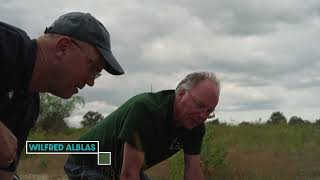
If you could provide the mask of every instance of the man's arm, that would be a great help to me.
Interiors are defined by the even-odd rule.
[[[204,180],[204,176],[200,166],[200,155],[192,155],[184,154],[184,180]]]
[[[5,168],[9,166],[15,159],[16,157],[18,147],[17,143],[17,139],[13,133],[0,121],[0,168]]]
[[[143,164],[144,158],[144,153],[138,150],[129,144],[125,142],[124,147],[123,156],[123,160],[120,178],[122,180],[140,180],[140,174],[141,168]]]
[[[10,166],[11,163],[15,160],[17,152],[17,139],[7,127],[0,121],[0,169],[1,167],[0,174],[0,179],[3,180],[12,180],[13,178],[13,172],[10,172],[2,169],[5,169]]]

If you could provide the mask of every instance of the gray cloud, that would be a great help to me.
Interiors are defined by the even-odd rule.
[[[49,25],[61,14],[71,11],[78,11],[89,12],[98,18],[107,28],[111,35],[112,47],[113,52],[127,73],[122,76],[112,76],[106,73],[98,80],[93,88],[85,88],[79,93],[91,105],[83,109],[96,108],[106,108],[119,106],[133,95],[150,90],[152,85],[153,92],[163,89],[175,88],[178,83],[184,76],[193,71],[214,71],[222,81],[222,89],[220,102],[217,108],[217,114],[223,119],[228,120],[236,118],[243,120],[254,120],[260,118],[266,119],[274,111],[279,110],[289,114],[314,119],[320,116],[315,108],[319,99],[316,95],[320,89],[319,56],[320,29],[319,18],[320,1],[314,0],[303,1],[293,0],[270,1],[246,0],[223,1],[211,0],[204,0],[200,1],[182,0],[171,2],[155,0],[147,1],[114,0],[106,1],[100,0],[92,2],[81,0],[62,1],[60,0],[47,2],[36,0],[31,0],[27,2],[14,0],[0,0],[1,20],[24,29],[30,36],[34,38],[42,34],[45,27]],[[81,116],[83,110],[76,113],[77,118]],[[72,122],[76,121],[75,117]]]
[[[319,6],[319,2],[315,1],[301,2],[303,1],[264,1],[252,0],[244,1],[240,0],[232,1],[218,1],[205,0],[195,3],[192,1],[179,1],[181,5],[185,6],[193,16],[197,16],[206,21],[211,25],[214,30],[223,33],[228,33],[234,35],[242,35],[246,36],[263,34],[278,30],[278,26],[282,24],[297,24],[315,15]]]

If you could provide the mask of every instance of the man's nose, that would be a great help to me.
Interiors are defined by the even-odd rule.
[[[87,80],[88,87],[89,86],[91,87],[95,85],[94,84],[95,79],[93,78],[89,78],[89,80]]]

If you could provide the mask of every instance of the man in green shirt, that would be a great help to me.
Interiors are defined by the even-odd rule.
[[[200,164],[200,156],[202,141],[205,131],[204,122],[215,109],[218,103],[220,91],[220,85],[219,81],[213,73],[205,72],[196,72],[188,75],[181,81],[175,90],[166,90],[155,93],[145,93],[134,96],[117,109],[80,138],[81,141],[92,140],[99,141],[99,152],[111,152],[111,166],[101,166],[97,165],[97,155],[70,155],[65,165],[65,171],[70,179],[79,179],[83,178],[88,179],[147,179],[143,171],[168,158],[183,148],[184,153],[185,171],[184,175],[185,179],[204,179]]]

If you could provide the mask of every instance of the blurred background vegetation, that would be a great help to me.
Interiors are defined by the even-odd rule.
[[[201,165],[206,179],[314,179],[320,179],[320,118],[312,121],[302,119],[301,117],[293,116],[287,119],[282,112],[278,111],[272,113],[269,119],[262,121],[261,119],[255,122],[242,122],[237,125],[232,124],[222,123],[217,119],[211,119],[206,124],[206,132],[203,143],[201,157]],[[85,103],[83,98],[75,96],[69,100],[64,100],[44,93],[41,97],[41,114],[36,125],[29,135],[29,140],[76,140],[86,131],[104,118],[99,112],[89,111],[84,115],[81,122],[82,128],[70,128],[65,121],[71,114],[76,107]],[[66,179],[63,168],[67,155],[29,155],[23,154],[21,162],[18,169],[18,173],[24,179],[39,179],[36,177],[47,177],[50,179]],[[154,179],[183,179],[183,152],[180,152],[169,159],[147,171],[147,174]]]

